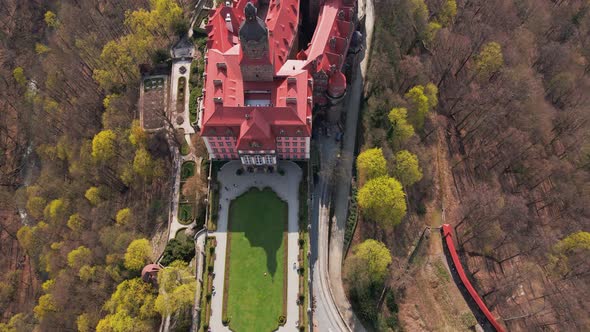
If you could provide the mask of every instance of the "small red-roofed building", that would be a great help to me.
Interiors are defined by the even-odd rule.
[[[309,159],[312,121],[312,110],[315,105],[325,106],[332,102],[341,100],[346,92],[346,77],[341,71],[346,58],[352,37],[356,13],[356,0],[325,0],[321,8],[316,31],[306,50],[300,50],[297,46],[300,19],[299,0],[235,0],[226,0],[211,12],[206,29],[208,37],[204,76],[203,101],[200,118],[201,134],[212,160],[240,159],[245,168],[252,170],[259,168],[273,171],[279,159],[304,160]]]
[[[157,264],[148,264],[142,269],[141,276],[142,280],[147,283],[151,283],[155,285],[157,282],[157,276],[160,269],[160,266]]]

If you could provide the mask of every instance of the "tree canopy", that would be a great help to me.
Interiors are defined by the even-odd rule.
[[[123,208],[118,211],[115,218],[116,222],[120,225],[124,225],[128,224],[131,220],[133,216],[130,208]]]
[[[140,270],[151,260],[152,252],[152,248],[149,240],[145,239],[137,239],[132,241],[129,245],[125,254],[125,260],[124,264],[127,269],[132,270]]]
[[[155,301],[155,309],[163,316],[171,314],[183,309],[189,308],[194,302],[194,295],[197,286],[197,282],[191,270],[186,262],[180,261],[175,261],[167,267],[159,271],[158,276],[158,282],[160,286],[159,294]]]
[[[372,239],[368,239],[353,248],[353,254],[361,260],[365,265],[370,278],[375,281],[383,281],[388,272],[387,269],[392,260],[391,254],[385,245],[381,242]]]
[[[359,154],[356,161],[359,174],[360,178],[364,180],[368,180],[374,178],[386,175],[387,173],[387,169],[386,160],[383,155],[381,148],[371,148],[373,149],[368,149]]]
[[[406,212],[406,208],[405,195],[403,191],[401,183],[396,179],[386,176],[382,176],[368,181],[358,192],[358,204],[365,216],[372,220],[377,222],[384,226],[394,226],[400,223]]]
[[[482,76],[488,76],[497,71],[503,66],[504,62],[501,45],[496,42],[489,42],[482,47],[482,49],[477,57],[476,66],[477,66],[478,74]]]
[[[421,85],[417,85],[410,89],[405,95],[406,100],[410,106],[410,111],[408,118],[414,128],[421,129],[424,125],[424,121],[428,112],[436,106],[438,102],[437,93],[438,95],[438,90],[434,84],[430,83],[425,86]]]
[[[388,115],[389,120],[391,125],[391,137],[392,143],[396,146],[400,145],[414,135],[414,129],[412,125],[408,123],[407,114],[407,108],[393,108]]]
[[[143,282],[140,278],[136,278],[123,281],[118,285],[116,290],[111,296],[103,308],[110,313],[100,320],[96,328],[97,332],[104,332],[123,331],[127,332],[138,331],[145,331],[150,330],[150,321],[154,319],[157,315],[154,309],[155,291],[151,284]]]
[[[395,154],[395,165],[393,171],[393,175],[400,181],[403,186],[409,186],[421,180],[423,175],[418,159],[416,155],[406,150],[401,150]]]
[[[67,256],[68,265],[73,268],[77,270],[81,268],[82,266],[90,264],[92,258],[92,254],[91,250],[83,246],[79,246],[79,247],[71,251]]]
[[[115,156],[116,150],[116,134],[111,130],[103,130],[94,136],[92,143],[92,155],[96,160],[103,161],[107,161],[111,159]]]
[[[93,205],[98,205],[102,199],[101,196],[101,192],[100,188],[92,186],[86,190],[84,197]]]

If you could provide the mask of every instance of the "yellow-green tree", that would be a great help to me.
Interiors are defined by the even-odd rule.
[[[366,268],[369,275],[372,280],[378,282],[383,280],[387,274],[387,269],[392,260],[391,254],[385,245],[381,242],[372,239],[368,239],[353,248],[353,254],[356,258],[360,259]]]
[[[48,46],[40,43],[36,43],[35,48],[35,52],[39,55],[41,55],[47,53],[51,50]]]
[[[91,316],[86,313],[82,313],[84,314],[79,315],[76,320],[76,324],[78,329],[78,332],[91,332],[93,329],[93,325],[91,321]]]
[[[43,216],[43,212],[46,205],[46,201],[43,197],[37,196],[31,196],[27,201],[26,207],[27,211],[33,218],[37,219]]]
[[[428,97],[424,94],[424,86],[418,85],[412,88],[405,94],[405,98],[408,102],[410,106],[410,113],[408,114],[408,118],[413,127],[421,130],[424,124],[424,120],[430,108]]]
[[[455,0],[445,0],[439,13],[438,14],[438,20],[442,25],[442,26],[446,27],[450,26],[453,22],[457,13],[457,5]]]
[[[122,310],[111,314],[109,314],[99,321],[96,328],[96,332],[124,332],[147,331],[151,330],[153,328],[148,323],[137,317],[130,316],[126,310]]]
[[[398,180],[386,176],[382,176],[368,181],[358,192],[358,204],[365,216],[370,219],[379,223],[383,226],[394,226],[400,223],[406,212],[405,195],[401,184]]]
[[[502,49],[500,44],[496,42],[489,42],[483,46],[481,51],[476,58],[476,66],[477,72],[480,77],[488,77],[499,70],[503,66],[504,62],[503,56]]]
[[[24,76],[24,71],[22,67],[16,67],[13,71],[13,77],[20,86],[25,86],[27,81],[25,74]]]
[[[50,220],[54,222],[59,222],[64,220],[67,214],[68,206],[68,202],[63,199],[55,199],[50,202],[44,209],[44,216],[46,220]]]
[[[410,11],[417,34],[418,39],[425,40],[427,36],[426,35],[427,23],[428,25],[429,10],[424,0],[410,0]]]
[[[155,178],[162,176],[163,172],[163,167],[161,161],[153,159],[150,153],[144,148],[139,148],[136,152],[133,162],[132,169],[133,167],[133,172],[139,176],[143,179],[148,182],[152,181]]]
[[[359,154],[356,161],[360,179],[364,182],[365,181],[374,178],[386,175],[387,173],[386,160],[383,155],[381,148],[372,148],[366,150]]]
[[[55,301],[52,294],[44,294],[39,298],[37,306],[34,307],[33,311],[37,319],[41,320],[49,313],[58,311]]]
[[[96,160],[103,161],[107,161],[111,159],[115,156],[116,150],[116,134],[111,130],[103,130],[94,136],[92,143],[92,155]]]
[[[587,258],[590,253],[590,232],[582,231],[578,231],[567,236],[555,244],[552,249],[552,253],[549,255],[550,267],[556,273],[562,276],[575,275],[579,273],[585,273],[590,267],[590,265]]]
[[[84,222],[84,221],[78,213],[74,213],[76,214],[73,214],[68,218],[67,225],[72,231],[77,232],[81,230],[83,226]]]
[[[143,282],[139,277],[121,282],[117,287],[116,291],[112,294],[110,299],[105,303],[104,309],[111,313],[101,320],[100,320],[97,326],[97,332],[130,331],[151,331],[150,320],[158,316],[154,309],[155,291],[151,284]]]
[[[55,28],[56,28],[59,26],[59,22],[55,13],[51,11],[47,11],[44,16],[44,20],[48,27]]]
[[[194,295],[197,285],[196,279],[188,267],[188,264],[182,261],[175,261],[158,273],[158,282],[160,286],[159,294],[155,302],[155,310],[163,316],[169,315],[183,309],[188,308],[194,303]]]
[[[0,332],[13,332],[30,331],[34,331],[35,327],[32,321],[28,319],[26,315],[22,313],[18,313],[10,318],[9,323],[0,323]]]
[[[125,260],[124,264],[127,269],[132,270],[139,270],[143,268],[151,259],[152,253],[152,249],[149,240],[145,239],[137,239],[130,243],[125,254]]]
[[[129,223],[131,221],[132,217],[132,213],[130,208],[123,208],[125,209],[120,209],[117,213],[115,219],[118,225],[125,225]]]
[[[393,171],[393,175],[400,181],[403,186],[409,186],[421,180],[423,175],[419,163],[418,159],[416,155],[406,150],[403,150],[396,153],[395,158],[395,165]]]
[[[393,144],[396,146],[400,146],[404,142],[414,135],[414,129],[412,125],[408,123],[407,116],[407,108],[393,108],[390,112],[388,116],[391,126],[391,132],[390,136]]]
[[[100,188],[93,186],[86,190],[85,194],[85,198],[93,205],[97,205],[102,201],[102,197]]]
[[[90,249],[84,246],[79,246],[78,248],[74,249],[68,253],[67,257],[67,261],[69,266],[74,269],[79,270],[82,266],[90,264],[92,259],[92,253]]]
[[[424,94],[427,98],[428,100],[428,105],[430,110],[434,109],[438,104],[438,90],[437,86],[430,82],[429,81],[424,88]]]
[[[142,129],[140,124],[138,120],[133,120],[132,124],[130,129],[129,140],[134,146],[141,147],[145,146],[146,140],[147,142],[147,135],[143,129]]]
[[[441,24],[435,21],[430,21],[426,27],[424,34],[424,41],[426,44],[430,44],[434,39],[438,31],[442,28]]]

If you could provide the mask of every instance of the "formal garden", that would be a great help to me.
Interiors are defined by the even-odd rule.
[[[196,216],[195,205],[195,201],[193,198],[192,200],[182,195],[182,189],[187,179],[195,174],[195,162],[191,161],[187,161],[182,164],[181,168],[180,181],[180,193],[178,211],[178,218],[180,223],[185,224],[189,224],[193,222]]]
[[[270,189],[252,189],[231,202],[229,213],[228,237],[223,305],[223,323],[229,326],[232,331],[273,331],[286,322],[287,274],[287,238],[288,204],[283,201]]]

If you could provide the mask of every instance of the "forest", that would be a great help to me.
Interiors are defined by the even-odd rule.
[[[353,306],[364,324],[379,330],[436,330],[440,323],[429,321],[427,310],[418,307],[427,301],[410,298],[421,292],[415,285],[422,257],[410,255],[425,226],[440,226],[441,219],[455,227],[461,257],[480,295],[502,324],[510,331],[584,331],[590,329],[590,273],[590,98],[587,92],[590,86],[590,3],[579,0],[377,0],[375,4],[376,20],[362,118],[360,154],[357,160],[359,222],[344,275]],[[371,238],[383,242],[392,254],[392,259],[376,245],[372,252],[381,259],[367,260],[362,251]],[[392,260],[388,273],[372,276],[357,267],[368,261],[385,271]],[[438,282],[431,282],[429,291],[439,300],[444,299]],[[457,326],[467,329],[475,324],[466,316]],[[362,189],[368,187],[381,197],[371,199]],[[434,275],[449,275],[433,263]]]
[[[159,295],[158,289],[138,278],[143,265],[156,259],[149,239],[166,230],[171,183],[166,175],[170,173],[169,139],[162,134],[148,135],[139,127],[137,104],[139,92],[140,65],[165,65],[169,48],[188,27],[189,1],[160,0],[50,1],[8,1],[0,9],[0,80],[2,85],[0,101],[0,260],[6,268],[0,272],[0,331],[76,331],[151,330],[160,324],[161,317],[192,305],[196,281],[177,288],[172,280],[191,272],[181,262],[171,263],[159,286],[166,290]]]
[[[354,308],[367,327],[387,331],[436,329],[411,298],[417,294],[414,243],[426,226],[439,226],[442,220],[455,226],[461,258],[483,300],[509,331],[585,331],[590,329],[590,233],[590,37],[590,4],[584,0],[375,0],[376,19],[359,136],[361,140],[355,191],[360,213],[344,275]],[[191,5],[189,0],[29,0],[6,0],[0,8],[0,262],[6,267],[0,271],[0,331],[110,331],[115,328],[153,330],[170,310],[156,288],[138,281],[140,267],[154,258],[149,240],[166,228],[171,182],[168,137],[145,134],[138,125],[139,65],[165,63],[168,48],[186,28]],[[176,290],[166,282],[162,284],[180,310],[188,306],[185,295],[195,286],[189,283]],[[173,262],[171,271],[177,276],[186,274],[186,266]],[[473,327],[472,316],[460,316],[462,327]],[[360,268],[372,257],[378,257],[369,268]],[[434,273],[445,277],[445,271],[434,264]],[[442,288],[431,284],[433,294]]]

